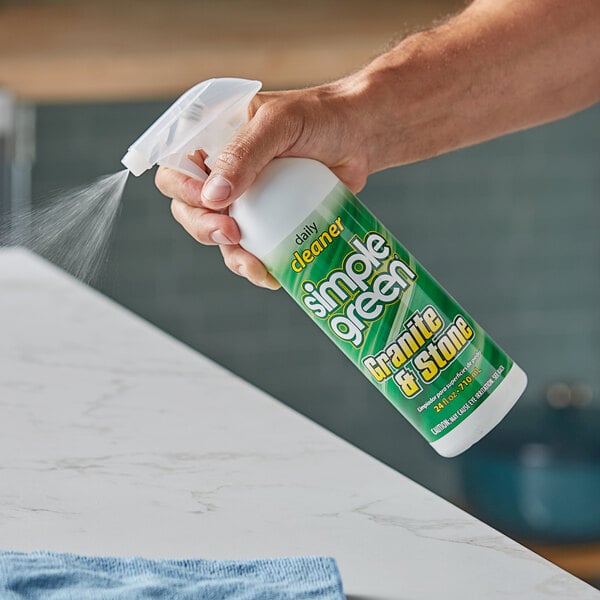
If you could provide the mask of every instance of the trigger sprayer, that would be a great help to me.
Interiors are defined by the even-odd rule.
[[[210,79],[198,84],[187,91],[135,142],[131,145],[122,162],[136,177],[157,164],[175,169],[197,179],[204,180],[208,176],[201,168],[187,157],[201,147],[208,155],[206,163],[209,167],[224,145],[247,120],[247,112],[249,103],[262,86],[262,82],[232,78]]]
[[[299,305],[360,370],[441,455],[451,457],[463,452],[497,425],[523,393],[527,382],[526,374],[517,365],[369,211],[322,163],[307,158],[278,158],[267,165],[250,189],[234,202],[229,211],[241,230],[241,246],[259,258]],[[182,95],[130,148],[121,162],[136,176],[157,164],[176,169],[196,179],[206,179],[206,173],[187,157],[199,148],[206,152],[208,167],[236,131],[247,121],[248,105],[261,86],[260,82],[225,77],[200,83]]]

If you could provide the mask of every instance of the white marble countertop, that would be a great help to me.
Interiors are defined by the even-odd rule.
[[[356,600],[481,599],[600,599],[600,593],[345,442],[45,262],[21,250],[0,250],[0,548],[27,551],[37,549],[93,554],[138,555],[157,557],[251,558],[311,554],[331,555],[338,561],[347,596]]]

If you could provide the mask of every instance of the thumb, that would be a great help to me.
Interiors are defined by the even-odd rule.
[[[290,147],[293,134],[285,123],[288,119],[279,119],[269,111],[260,107],[254,116],[235,136],[220,153],[202,190],[202,199],[205,206],[214,210],[224,209],[249,188],[263,168],[273,159]]]

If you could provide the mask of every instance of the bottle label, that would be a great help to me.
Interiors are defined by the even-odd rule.
[[[435,441],[456,427],[485,401],[509,372],[513,362],[344,185],[340,183],[294,232],[262,260],[269,270],[296,301],[363,373],[429,442]]]

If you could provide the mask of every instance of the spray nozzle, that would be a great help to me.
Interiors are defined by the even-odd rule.
[[[205,179],[206,175],[200,167],[187,157],[197,150],[202,149],[209,155],[205,162],[210,167],[218,154],[235,133],[248,119],[247,111],[249,103],[262,86],[261,82],[235,78],[218,78],[199,83],[180,96],[130,148],[121,161],[133,175],[138,176],[156,164],[168,166],[197,179]]]

